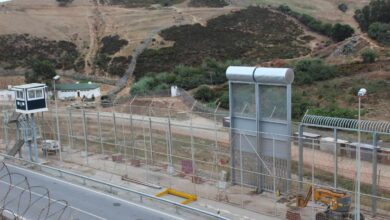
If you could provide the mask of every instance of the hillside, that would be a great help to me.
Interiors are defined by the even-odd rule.
[[[354,92],[357,87],[366,86],[372,91],[366,104],[366,117],[387,120],[390,102],[388,98],[390,68],[389,64],[390,48],[369,38],[367,33],[361,31],[358,24],[353,17],[354,11],[369,3],[369,0],[344,1],[322,0],[304,1],[292,0],[167,0],[150,0],[146,1],[134,0],[75,0],[65,7],[60,7],[52,0],[35,0],[33,5],[29,0],[15,0],[0,5],[0,72],[24,74],[35,59],[47,59],[57,68],[59,73],[69,76],[84,76],[89,79],[98,79],[111,85],[113,81],[130,74],[129,79],[125,78],[124,89],[120,88],[120,95],[128,95],[130,90],[146,75],[149,83],[147,91],[166,89],[173,83],[180,85],[194,93],[201,84],[207,84],[213,91],[214,97],[203,103],[213,106],[219,101],[226,103],[227,88],[225,83],[224,72],[226,65],[233,64],[290,67],[296,68],[298,61],[308,59],[319,59],[322,64],[311,63],[313,69],[328,69],[333,71],[320,76],[308,72],[302,73],[298,72],[294,88],[294,101],[297,112],[301,113],[309,107],[326,111],[343,111],[353,116],[356,103]],[[320,33],[304,23],[304,19],[315,19],[310,24],[318,24],[322,27],[334,27],[336,23],[353,26],[355,34],[338,42],[329,34]],[[361,53],[371,48],[377,54],[376,63],[363,63]],[[278,8],[280,4],[288,5],[296,14],[307,16],[302,19],[282,13]],[[128,73],[130,62],[137,62],[135,72]],[[338,8],[340,3],[345,3],[347,7],[344,12]],[[143,43],[147,50],[136,51]],[[135,53],[141,53],[139,57],[134,57]],[[162,76],[170,76],[169,80]],[[188,82],[196,82],[188,86]]]

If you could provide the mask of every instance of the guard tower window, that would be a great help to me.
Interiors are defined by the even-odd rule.
[[[23,91],[17,91],[17,99],[23,99],[21,100],[25,99],[23,97]]]
[[[35,99],[35,91],[34,90],[30,90],[29,92],[28,90],[28,98],[31,99]]]
[[[30,89],[28,92],[28,96],[29,100],[42,99],[43,97],[43,93],[42,89]]]

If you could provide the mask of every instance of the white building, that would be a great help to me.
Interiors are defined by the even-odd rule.
[[[10,90],[0,90],[0,101],[15,101],[15,92]]]
[[[88,99],[100,97],[101,96],[100,87],[98,84],[92,83],[88,82],[90,83],[84,83],[64,84],[57,84],[56,87],[58,98],[62,100],[80,98],[88,98]]]

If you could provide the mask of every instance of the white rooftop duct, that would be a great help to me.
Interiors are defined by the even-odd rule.
[[[294,71],[289,68],[275,68],[253,67],[231,66],[227,69],[226,74],[228,80],[233,81],[250,82],[254,82],[262,84],[268,84],[287,85],[292,83],[294,79]]]

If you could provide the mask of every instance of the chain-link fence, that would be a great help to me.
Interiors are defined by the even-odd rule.
[[[297,194],[306,196],[311,186],[315,189],[326,189],[344,193],[354,201],[355,195],[355,148],[351,143],[357,134],[339,132],[340,140],[344,134],[346,139],[351,141],[342,144],[338,143],[337,152],[332,148],[336,143],[324,138],[329,134],[322,130],[318,130],[319,135],[315,137],[288,137],[291,141],[291,178],[287,178],[280,168],[286,166],[274,157],[262,155],[247,140],[254,136],[241,131],[233,153],[230,145],[230,128],[223,126],[222,119],[229,115],[219,112],[180,111],[168,108],[160,108],[149,106],[122,105],[100,111],[95,110],[59,108],[58,113],[60,141],[62,146],[61,159],[58,154],[44,156],[41,151],[39,157],[52,162],[62,159],[66,163],[73,164],[121,176],[128,179],[150,184],[168,187],[195,194],[204,199],[213,200],[261,213],[285,218],[287,213],[293,212],[305,219],[313,219],[316,213],[327,210],[326,206],[313,202],[315,196],[309,197],[305,208],[298,208],[296,204]],[[389,150],[383,147],[387,145],[390,140],[384,136],[379,145],[382,147],[377,156],[377,189],[376,196],[372,196],[372,187],[374,183],[372,177],[372,150],[362,150],[361,189],[361,209],[367,219],[388,219],[390,211],[390,163]],[[36,115],[38,129],[42,140],[57,139],[56,114],[54,110]],[[3,111],[1,135],[3,144],[1,150],[6,150],[5,146],[12,147],[15,139],[15,127],[6,123],[10,111]],[[299,179],[299,138],[303,143],[303,178]],[[267,135],[272,143],[271,153],[278,149],[278,135],[259,133],[258,136]],[[267,184],[269,190],[257,190],[259,180]],[[378,210],[373,213],[371,208],[374,201]],[[363,136],[362,141],[370,142],[370,138]],[[337,175],[334,175],[336,162],[337,160]],[[234,161],[231,156],[232,152],[235,156]],[[233,182],[231,173],[235,173]],[[263,169],[258,169],[260,163]],[[350,208],[351,214],[353,209],[351,204]]]

